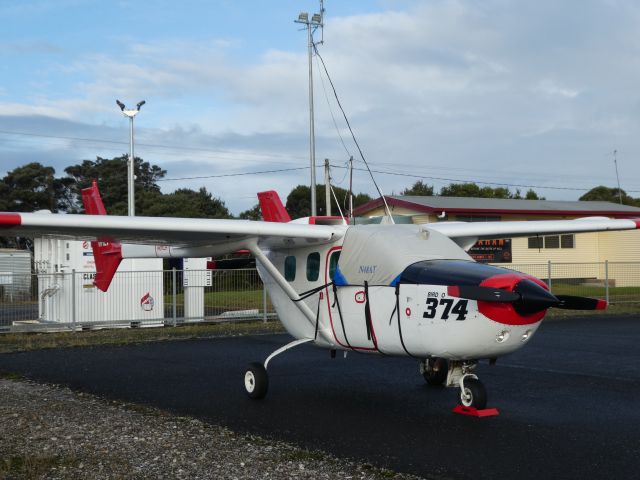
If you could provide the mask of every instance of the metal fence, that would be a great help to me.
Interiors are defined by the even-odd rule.
[[[0,287],[0,331],[27,331],[44,329],[86,329],[107,326],[135,326],[176,325],[180,323],[274,318],[276,314],[255,268],[234,270],[185,270],[118,272],[107,292],[99,291],[93,284],[95,274],[90,272],[74,272],[50,274],[13,274],[12,281],[16,287],[9,289]],[[542,264],[500,264],[500,266],[536,276],[549,284],[553,293],[604,298],[613,304],[640,302],[640,262],[560,263]]]
[[[26,286],[18,291],[12,289],[11,293],[0,291],[0,331],[10,331],[53,329],[87,329],[106,326],[136,326],[145,327],[193,322],[259,319],[264,320],[275,317],[275,312],[262,283],[255,269],[238,269],[234,270],[183,271],[179,270],[120,272],[116,274],[107,292],[99,291],[94,284],[95,273],[78,271],[52,274],[29,274],[15,280]]]
[[[556,294],[584,296],[602,298],[606,299],[610,304],[633,303],[640,303],[640,262],[607,262],[579,263],[556,263],[548,262],[544,264],[500,264],[500,266],[532,275],[545,281],[550,287],[551,292]]]

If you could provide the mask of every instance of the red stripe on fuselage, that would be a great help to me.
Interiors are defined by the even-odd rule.
[[[0,228],[9,228],[21,225],[21,218],[20,214],[14,213],[10,213],[0,212]]]

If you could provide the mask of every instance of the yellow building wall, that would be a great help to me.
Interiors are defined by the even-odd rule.
[[[630,262],[640,262],[640,230],[630,230],[632,231],[608,232],[602,232],[597,234],[599,237],[599,261],[603,262],[608,261],[609,279],[613,286],[620,287],[640,286],[640,264]]]

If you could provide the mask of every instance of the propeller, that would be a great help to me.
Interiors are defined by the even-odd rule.
[[[582,310],[603,310],[607,308],[608,304],[605,300],[586,297],[563,295],[556,295],[560,303],[554,306],[556,308]]]
[[[473,300],[477,300],[491,302],[512,303],[521,299],[520,294],[497,288],[476,286],[448,286],[448,295]]]
[[[580,310],[604,310],[607,306],[607,301],[586,297],[563,295],[554,295],[530,280],[524,279],[515,286],[514,291],[508,291],[500,288],[464,285],[447,287],[448,295],[456,297],[487,302],[508,303],[514,304],[514,308],[521,314],[528,315],[551,307],[563,309]]]

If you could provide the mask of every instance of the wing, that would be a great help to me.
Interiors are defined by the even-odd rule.
[[[423,228],[427,230],[434,230],[447,236],[453,240],[466,250],[472,246],[478,239],[512,238],[516,237],[571,233],[628,230],[640,229],[640,219],[612,219],[605,217],[585,217],[580,219],[566,220],[527,221],[481,222],[446,222],[431,224],[426,224]]]
[[[244,220],[178,218],[162,217],[135,217],[38,213],[0,213],[0,235],[9,236],[48,236],[84,240],[94,240],[98,238],[131,243],[190,246],[192,247],[221,244],[234,244],[233,251],[241,241],[256,238],[270,247],[286,245],[290,246],[298,244],[329,243],[341,237],[345,227],[278,223]]]

